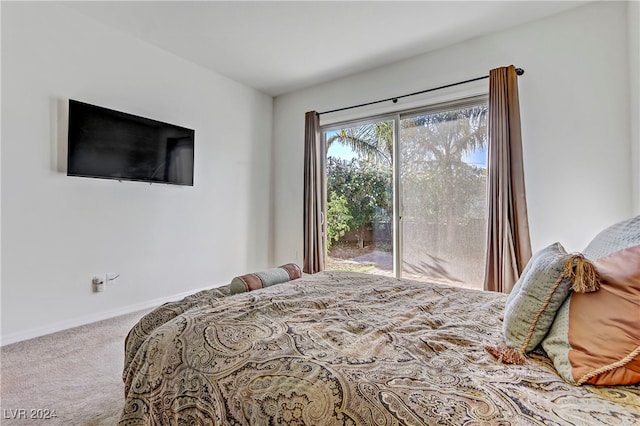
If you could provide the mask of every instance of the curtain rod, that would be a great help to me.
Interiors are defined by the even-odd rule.
[[[437,87],[416,92],[399,96],[389,98],[346,107],[336,109],[322,112],[319,112],[318,115],[326,114],[358,108],[375,104],[391,101],[394,103],[398,103],[398,99],[404,98],[442,89],[451,87],[476,81],[484,79],[489,78],[489,74],[484,76],[478,77],[470,79]],[[517,75],[520,76],[524,74],[524,69],[520,68],[515,69]]]

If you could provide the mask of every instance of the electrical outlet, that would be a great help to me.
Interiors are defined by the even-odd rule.
[[[94,293],[95,292],[104,292],[105,280],[104,276],[100,276],[96,275],[92,277],[92,284]]]

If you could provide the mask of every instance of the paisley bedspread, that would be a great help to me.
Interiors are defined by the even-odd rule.
[[[500,317],[504,309],[505,295],[370,275],[342,272],[324,272],[264,289],[230,296],[227,286],[205,291],[165,305],[144,316],[127,336],[124,375],[126,400],[119,425],[516,425],[640,425],[640,386],[618,387],[576,387],[562,381],[540,349],[532,354],[525,365],[499,365],[484,349],[484,344],[495,345],[502,341]]]

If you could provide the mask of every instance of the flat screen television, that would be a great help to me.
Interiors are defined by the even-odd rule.
[[[194,147],[195,135],[194,130],[70,99],[68,119],[68,153],[67,176],[75,176],[172,184],[193,186]]]

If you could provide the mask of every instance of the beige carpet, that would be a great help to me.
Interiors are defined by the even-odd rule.
[[[117,423],[124,400],[124,386],[121,378],[124,352],[124,340],[129,330],[147,310],[63,331],[34,339],[1,347],[0,404],[0,424],[4,425],[93,425],[113,425]],[[31,419],[31,415],[47,414],[47,409],[49,413],[55,412],[56,417],[46,420]]]

